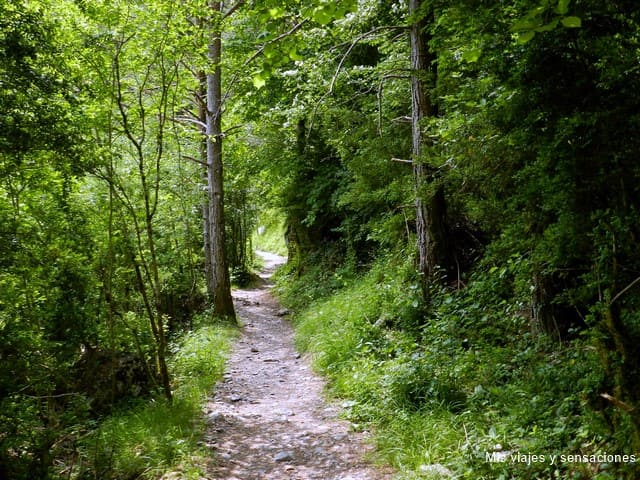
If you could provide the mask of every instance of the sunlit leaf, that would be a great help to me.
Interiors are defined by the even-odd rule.
[[[517,39],[518,43],[523,44],[524,44],[528,42],[533,39],[535,35],[535,31],[531,30],[532,31],[523,32],[519,34]]]
[[[333,19],[331,15],[324,9],[318,9],[313,13],[313,17],[314,21],[315,21],[321,25],[326,25],[330,23]]]
[[[279,52],[276,44],[268,44],[263,48],[263,53],[265,57],[270,59],[275,57]]]
[[[297,52],[296,48],[292,48],[288,53],[290,59],[294,61],[299,61],[305,59]]]
[[[482,53],[482,50],[478,48],[474,48],[466,51],[462,53],[462,59],[466,62],[472,63],[478,61]]]
[[[535,29],[535,32],[546,32],[554,30],[558,25],[558,20],[555,20],[547,24],[541,26]]]
[[[562,18],[561,22],[564,27],[571,28],[579,28],[582,26],[581,19],[580,17],[574,16],[569,16]]]
[[[260,89],[264,87],[266,84],[266,79],[260,74],[258,74],[253,76],[252,80],[253,84],[256,89]]]
[[[530,18],[524,18],[519,20],[512,25],[510,29],[515,32],[526,31],[531,30],[540,26],[540,22],[534,20]]]

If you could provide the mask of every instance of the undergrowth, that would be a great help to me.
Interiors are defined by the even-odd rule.
[[[172,374],[173,402],[169,403],[163,398],[142,401],[128,406],[106,418],[83,440],[79,448],[77,464],[68,473],[68,478],[109,480],[142,479],[156,479],[168,472],[179,472],[181,479],[194,480],[202,478],[208,452],[199,445],[205,427],[202,417],[202,405],[208,393],[222,375],[225,357],[234,333],[232,327],[203,325],[187,333],[174,343],[170,366]]]
[[[527,311],[510,290],[510,301],[505,300],[511,271],[518,268],[518,261],[509,260],[504,268],[487,268],[475,274],[464,290],[445,288],[432,292],[429,304],[423,304],[412,267],[412,258],[398,254],[380,259],[367,273],[329,272],[319,267],[308,268],[303,276],[281,274],[278,291],[282,300],[296,311],[297,347],[311,354],[316,368],[329,379],[332,394],[343,399],[349,419],[358,427],[374,429],[380,454],[399,470],[399,479],[428,478],[501,479],[565,478],[578,479],[636,479],[635,463],[601,461],[595,455],[635,455],[627,431],[611,431],[600,393],[604,373],[593,339],[588,331],[569,342],[557,343],[532,331]],[[559,455],[584,455],[579,460]]]

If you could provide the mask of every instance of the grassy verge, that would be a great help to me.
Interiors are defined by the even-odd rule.
[[[202,417],[203,402],[213,386],[222,376],[225,358],[235,331],[229,327],[217,326],[201,326],[181,338],[174,346],[170,367],[173,375],[174,400],[171,404],[162,399],[156,399],[139,403],[112,415],[102,422],[81,444],[77,467],[69,474],[69,478],[98,478],[102,480],[139,479],[156,479],[168,472],[174,472],[177,478],[187,480],[203,478],[208,453],[200,444],[205,427]]]
[[[444,289],[434,293],[428,307],[420,302],[419,289],[411,274],[411,261],[399,256],[383,258],[367,273],[360,276],[327,273],[312,269],[302,278],[281,279],[280,294],[283,300],[296,310],[297,347],[313,356],[315,368],[328,377],[332,394],[344,400],[350,420],[377,432],[376,439],[379,453],[399,470],[398,479],[436,478],[493,479],[633,479],[636,475],[634,463],[598,461],[597,455],[634,455],[626,432],[613,432],[599,409],[603,370],[592,340],[587,335],[561,345],[532,333],[528,317],[518,302],[505,302],[501,290],[508,272],[491,269],[475,277],[463,291]],[[301,300],[300,292],[313,292],[317,295]],[[567,459],[569,455],[582,455],[581,461]]]

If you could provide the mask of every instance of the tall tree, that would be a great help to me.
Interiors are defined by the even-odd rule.
[[[436,278],[439,268],[447,268],[448,250],[446,234],[446,202],[443,186],[434,180],[434,173],[426,163],[425,158],[432,144],[423,130],[428,127],[429,121],[437,116],[437,107],[433,104],[430,91],[435,83],[437,71],[436,66],[437,59],[430,48],[429,19],[433,19],[433,12],[426,13],[424,0],[409,0],[409,11],[412,79],[411,84],[412,110],[411,124],[412,128],[412,149],[414,178],[416,195],[416,220],[418,259],[418,270],[421,277],[423,292],[427,296],[429,283]]]
[[[222,115],[223,108],[222,87],[222,23],[223,17],[222,2],[213,1],[209,4],[210,14],[207,25],[208,35],[208,50],[209,70],[206,75],[206,156],[208,207],[205,217],[205,248],[209,247],[210,253],[206,252],[210,278],[208,282],[213,300],[213,315],[225,318],[236,318],[230,288],[230,279],[226,252],[224,206],[223,148]]]
[[[253,63],[258,65],[250,88],[254,89],[263,87],[267,79],[277,67],[283,66],[300,57],[297,52],[298,40],[295,35],[303,26],[313,20],[325,25],[334,19],[342,17],[354,6],[352,1],[337,6],[325,1],[314,2],[301,7],[295,3],[270,2],[260,5],[251,6],[240,0],[225,9],[224,2],[210,1],[208,5],[210,15],[205,24],[208,42],[208,70],[206,74],[206,155],[208,207],[203,216],[205,225],[205,243],[211,250],[205,257],[207,267],[210,271],[210,293],[213,298],[213,311],[216,316],[231,317],[235,315],[231,296],[227,253],[225,249],[225,216],[224,193],[222,114],[230,91],[242,82],[240,73]],[[226,94],[222,89],[222,35],[224,22],[241,9],[245,12],[243,19],[237,23],[237,30],[259,28],[264,39],[249,44],[251,48],[236,60],[239,64],[235,75],[230,80]],[[252,17],[260,18],[260,23],[256,25]],[[233,35],[242,36],[242,32],[235,31]]]

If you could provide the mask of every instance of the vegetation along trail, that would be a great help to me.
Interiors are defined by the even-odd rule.
[[[388,478],[383,472],[365,463],[361,454],[366,451],[365,434],[351,432],[348,423],[337,418],[339,412],[337,406],[327,405],[322,395],[323,381],[311,372],[307,362],[296,353],[293,346],[293,331],[270,292],[269,276],[276,266],[284,261],[283,257],[261,252],[265,262],[262,284],[255,288],[235,291],[234,298],[243,327],[242,334],[228,361],[225,377],[206,406],[208,425],[207,442],[214,451],[214,463],[209,472],[209,478],[232,480],[272,479],[373,480]]]

